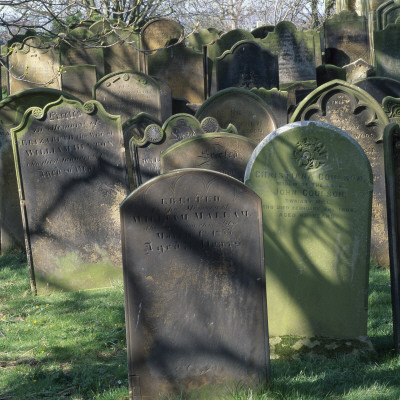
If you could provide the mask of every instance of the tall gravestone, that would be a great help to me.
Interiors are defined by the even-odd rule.
[[[130,399],[157,398],[161,395],[184,395],[187,391],[209,385],[228,387],[232,384],[256,385],[267,379],[269,368],[269,356],[261,223],[261,202],[258,196],[239,181],[221,173],[197,169],[186,169],[159,176],[134,191],[121,205],[122,237],[123,249]],[[210,387],[207,398],[219,398]]]
[[[59,60],[59,56],[55,49],[50,45],[44,44],[37,36],[24,39],[23,43],[13,43],[12,50],[8,57],[9,71],[9,94],[14,94],[27,89],[44,87],[43,88],[61,89],[61,83],[59,70],[60,66]]]
[[[106,113],[100,103],[93,101],[81,105],[78,101],[62,98],[41,108],[34,107],[27,110],[20,125],[11,131],[16,165],[19,191],[25,231],[29,268],[34,271],[36,286],[39,293],[45,293],[50,290],[76,290],[109,286],[122,279],[122,268],[119,214],[119,204],[128,194],[128,184],[123,147],[123,139],[120,118]]]
[[[221,56],[215,59],[216,69],[217,91],[231,87],[240,87],[245,89],[258,88],[262,87],[270,89],[279,87],[279,78],[278,57],[268,50],[261,47],[258,43],[250,41],[240,41],[234,45],[231,49],[224,52]]]
[[[330,18],[324,22],[325,54],[325,63],[335,65],[339,67],[349,64],[361,58],[366,62],[371,63],[369,37],[367,19],[363,16],[359,16],[355,13],[347,11],[342,12]]]
[[[306,121],[289,124],[276,130],[257,146],[248,164],[245,175],[245,183],[261,197],[263,206],[264,245],[267,289],[267,298],[270,336],[281,336],[290,335],[306,337],[354,338],[367,335],[367,312],[370,226],[372,193],[372,173],[367,157],[356,141],[343,131],[326,123]]]
[[[120,115],[123,123],[133,116],[141,112],[150,114],[163,121],[167,119],[172,113],[172,105],[171,90],[169,88],[169,93],[162,93],[160,82],[145,74],[133,71],[120,71],[104,76],[93,88],[93,98],[101,102],[109,114]]]
[[[281,84],[303,81],[316,80],[316,51],[320,51],[320,41],[319,34],[313,31],[299,31],[293,23],[286,21],[282,21],[276,26],[274,31],[268,34],[265,38],[260,41],[264,48],[268,49],[274,54],[278,55],[279,73],[279,83]]]
[[[257,144],[256,142],[241,135],[225,133],[207,133],[189,138],[183,140],[171,146],[160,154],[161,174],[177,169],[188,168],[201,168],[221,172],[242,181],[247,164],[253,151]]]
[[[221,127],[226,128],[229,124],[233,124],[237,129],[238,133],[249,138],[259,142],[267,135],[271,132],[276,129],[277,123],[272,111],[264,101],[258,96],[247,90],[239,88],[228,88],[220,91],[205,101],[195,115],[198,120],[202,120],[207,117],[214,117],[218,122]]]
[[[92,94],[93,88],[97,81],[97,74],[95,65],[88,65],[80,64],[82,65],[70,66],[66,66],[62,68],[61,79],[61,84],[62,90],[78,98],[84,102],[92,100]]]
[[[387,228],[386,205],[382,141],[384,128],[390,122],[380,105],[365,91],[342,81],[331,81],[317,89],[300,103],[293,115],[291,121],[321,121],[334,125],[350,134],[361,146],[365,152],[370,162],[374,177],[374,187],[371,244],[371,255],[374,261],[385,266],[389,266],[389,259],[387,237]]]

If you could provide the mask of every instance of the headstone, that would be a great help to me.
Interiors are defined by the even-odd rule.
[[[251,31],[251,33],[254,37],[255,38],[262,39],[266,37],[269,33],[274,31],[275,27],[275,25],[265,25],[263,26],[257,27],[257,28]]]
[[[263,47],[268,49],[274,54],[278,55],[279,71],[279,84],[289,83],[301,81],[316,80],[316,62],[315,58],[316,50],[316,44],[319,40],[314,31],[299,31],[292,22],[284,21],[277,24],[274,31],[268,34],[266,38],[261,40]]]
[[[261,47],[258,43],[250,41],[240,41],[234,45],[231,49],[224,52],[221,56],[216,58],[215,62],[216,68],[217,91],[231,87],[240,87],[245,89],[258,88],[262,87],[270,89],[279,87],[279,79],[278,56],[273,54],[268,50]]]
[[[380,77],[376,76],[360,80],[354,83],[354,85],[362,89],[370,94],[377,102],[381,104],[383,99],[388,96],[396,97],[400,97],[400,81],[388,78]]]
[[[146,23],[141,30],[140,34],[141,38],[141,48],[145,50],[154,50],[163,48],[170,40],[175,39],[182,40],[184,35],[184,30],[182,26],[177,22],[171,19],[167,18],[155,18]]]
[[[348,134],[333,126],[324,123],[307,121],[294,123],[280,128],[263,140],[254,151],[245,173],[245,183],[261,197],[263,206],[264,247],[267,289],[267,299],[270,336],[283,336],[290,335],[303,337],[354,338],[367,335],[367,313],[370,227],[372,190],[372,173],[368,160],[360,146]]]
[[[393,0],[383,2],[376,10],[376,16],[377,30],[381,31],[387,27],[390,24],[396,23],[396,21],[400,15],[400,6],[398,2]]]
[[[24,233],[19,198],[13,151],[11,143],[10,130],[20,124],[24,113],[27,109],[33,106],[38,106],[43,107],[48,103],[56,100],[62,95],[68,97],[68,94],[54,89],[29,89],[7,97],[0,102],[0,249],[3,254],[12,248],[19,248],[24,246]]]
[[[148,66],[148,73],[164,80],[171,88],[173,97],[184,98],[193,103],[202,103],[204,100],[204,84],[203,55],[192,50],[186,47],[182,43],[171,47],[161,50],[149,55],[147,60]]]
[[[14,43],[13,50],[8,56],[9,70],[9,92],[11,95],[27,89],[44,87],[43,88],[61,89],[58,53],[50,45],[46,45],[37,37],[32,37],[24,40],[23,43]]]
[[[371,164],[374,177],[374,187],[371,244],[371,257],[377,263],[385,266],[389,266],[389,259],[387,239],[387,228],[386,205],[382,141],[384,128],[390,122],[380,106],[367,92],[343,81],[332,81],[318,88],[299,104],[290,121],[321,121],[334,125],[350,134],[361,146],[365,152]]]
[[[84,102],[92,100],[92,94],[93,88],[97,81],[96,74],[96,65],[77,65],[75,66],[67,66],[63,67],[61,75],[61,84],[63,91],[64,91],[78,98]]]
[[[375,68],[363,60],[359,59],[350,64],[343,66],[343,68],[346,72],[346,82],[353,83],[359,80],[367,78],[375,75]]]
[[[203,45],[206,45],[214,41],[219,38],[220,35],[214,30],[212,29],[200,29],[198,30],[188,37],[187,42],[187,47],[191,47],[194,51],[198,52],[202,52],[203,50]]]
[[[259,142],[272,131],[276,129],[277,123],[272,111],[264,101],[258,96],[247,90],[239,88],[230,88],[218,92],[214,95],[205,101],[195,115],[198,120],[202,120],[206,117],[214,117],[218,122],[221,127],[226,128],[229,124],[233,124],[237,129],[238,133],[249,138]]]
[[[376,66],[376,75],[379,76],[400,80],[400,57],[397,48],[398,42],[400,39],[400,24],[389,24],[383,31],[374,31],[375,64]]]
[[[346,72],[342,67],[338,67],[334,65],[328,64],[322,64],[316,68],[317,84],[317,86],[320,86],[330,81],[337,79],[344,80],[345,82],[346,78]]]
[[[229,394],[237,384],[254,386],[266,381],[269,370],[269,356],[261,223],[261,200],[238,180],[216,172],[197,169],[186,169],[159,176],[136,190],[121,204],[121,211],[127,331],[127,345],[130,391],[133,398],[157,398],[161,395],[186,395],[186,391],[212,385],[205,398],[222,398],[215,394],[219,390],[225,390],[224,396]]]
[[[172,145],[184,139],[205,133],[202,128],[200,123],[194,116],[187,114],[177,114],[172,116],[163,124],[162,128],[155,125],[151,125],[146,128],[151,130],[143,139],[139,140],[133,137],[129,145],[132,160],[134,160],[134,168],[135,182],[140,185],[146,182],[150,179],[159,175],[161,170],[160,159],[160,153]]]
[[[224,133],[207,133],[183,140],[163,151],[160,156],[161,164],[161,174],[177,169],[188,168],[198,168],[216,171],[229,175],[243,182],[244,173],[246,166],[257,143],[252,140],[240,135]]]
[[[61,97],[57,101],[46,105],[43,109],[34,107],[27,110],[20,125],[11,131],[14,151],[17,156],[17,169],[20,197],[25,221],[27,252],[30,269],[34,271],[37,291],[41,294],[56,290],[68,291],[111,286],[115,282],[121,281],[122,271],[120,228],[118,206],[128,193],[128,184],[123,147],[123,139],[120,118],[106,113],[100,103],[93,101],[84,104]]]
[[[370,50],[367,19],[363,16],[359,16],[355,13],[347,11],[343,11],[339,14],[335,15],[324,22],[325,52],[325,63],[335,65],[339,67],[349,64],[361,58],[369,63],[371,62],[370,55]]]
[[[131,71],[121,71],[107,75],[97,82],[93,89],[93,98],[101,102],[108,113],[115,115],[120,115],[123,123],[133,116],[141,112],[148,113],[161,120],[167,119],[172,114],[172,108],[171,89],[168,94],[162,95],[159,82],[154,79],[150,76],[139,72]],[[164,101],[169,107],[168,111],[163,105]]]
[[[396,122],[398,125],[400,122],[400,98],[396,98],[389,96],[383,99],[382,103],[382,107],[387,116],[391,122]]]

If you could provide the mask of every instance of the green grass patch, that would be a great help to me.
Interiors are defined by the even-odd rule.
[[[0,258],[0,400],[19,399],[72,399],[121,400],[128,399],[128,389],[124,311],[124,297],[122,285],[106,289],[69,293],[55,293],[44,296],[33,296],[29,288],[29,276],[24,253],[10,253]],[[221,392],[218,398],[231,400],[304,399],[361,399],[400,399],[400,358],[393,353],[393,342],[389,270],[371,265],[370,281],[368,334],[376,351],[360,357],[353,357],[340,355],[325,360],[300,357],[295,360],[271,360],[271,380],[268,386],[251,389],[238,385]],[[212,397],[210,389],[168,398],[171,400],[193,400]]]

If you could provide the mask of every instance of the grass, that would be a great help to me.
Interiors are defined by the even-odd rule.
[[[128,399],[128,390],[124,312],[124,297],[122,287],[71,293],[55,293],[51,295],[35,297],[30,292],[27,266],[24,254],[11,253],[0,257],[0,400],[19,399],[76,399],[121,400]],[[272,379],[268,386],[253,390],[237,386],[220,398],[229,400],[306,399],[363,399],[400,399],[400,357],[393,353],[392,325],[389,278],[388,270],[372,265],[370,277],[369,312],[368,334],[377,352],[359,358],[340,356],[325,361],[301,358],[293,361],[271,360]],[[186,396],[169,397],[169,400],[197,399],[200,395],[195,391]]]

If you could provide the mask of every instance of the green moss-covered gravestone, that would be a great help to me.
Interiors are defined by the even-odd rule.
[[[207,133],[189,138],[183,140],[171,146],[160,154],[161,174],[175,169],[190,168],[201,168],[221,172],[242,181],[247,164],[253,151],[257,144],[256,142],[241,135],[224,133]]]
[[[264,244],[270,336],[292,335],[309,337],[354,338],[367,335],[367,307],[372,186],[372,172],[367,157],[357,142],[340,129],[324,123],[307,121],[289,124],[276,130],[257,146],[248,164],[245,175],[245,183],[262,198],[263,207]]]
[[[160,159],[160,153],[172,145],[184,139],[205,133],[200,123],[194,116],[187,114],[174,114],[163,124],[162,128],[154,124],[146,127],[143,138],[139,139],[133,137],[129,145],[131,157],[133,161],[134,169],[134,180],[137,186],[146,182],[150,179],[159,175],[161,170]]]
[[[269,33],[274,31],[275,27],[274,25],[266,25],[258,27],[257,28],[251,31],[251,33],[255,38],[262,39],[266,37]]]
[[[92,100],[92,94],[93,88],[97,81],[96,65],[81,65],[71,66],[67,66],[63,67],[61,75],[61,84],[63,91],[64,91],[78,98],[84,102]]]
[[[278,56],[273,54],[268,50],[261,47],[258,43],[250,41],[240,41],[234,45],[231,49],[226,51],[219,57],[215,59],[216,69],[217,91],[231,87],[239,87],[247,89],[263,87],[267,89],[270,89],[279,87],[279,79]]]
[[[203,50],[203,45],[206,45],[218,39],[220,35],[219,36],[218,32],[212,29],[199,29],[188,37],[187,42],[187,47],[191,47],[194,51],[198,52],[202,52]]]
[[[370,49],[367,18],[363,16],[358,16],[355,12],[343,11],[339,14],[335,15],[324,22],[325,54],[325,63],[335,65],[339,67],[349,64],[361,58],[370,64]]]
[[[172,113],[172,104],[171,91],[169,88],[169,93],[162,93],[160,82],[147,75],[139,72],[131,71],[119,71],[106,76],[97,82],[93,89],[93,98],[101,102],[107,112],[113,115],[120,115],[123,123],[133,116],[141,112],[150,114],[163,121],[167,119]],[[168,106],[167,108],[164,103]]]
[[[9,69],[9,94],[14,94],[27,89],[44,87],[43,88],[61,89],[61,82],[59,70],[60,65],[59,60],[59,54],[52,46],[44,44],[37,36],[24,39],[23,43],[13,43],[13,50],[8,57]]]
[[[18,184],[25,226],[28,262],[35,275],[36,288],[40,294],[51,290],[76,290],[109,286],[122,279],[122,261],[120,251],[119,205],[128,193],[128,184],[123,147],[123,139],[120,118],[106,113],[100,103],[93,101],[83,104],[60,97],[60,99],[41,108],[33,107],[27,110],[20,125],[11,131],[17,172]]]
[[[337,79],[344,80],[345,82],[346,78],[346,71],[341,67],[329,64],[322,64],[317,67],[316,70],[317,81],[317,85],[320,86],[330,81]]]
[[[158,176],[137,189],[121,204],[122,240],[123,248],[128,362],[130,394],[132,399],[155,399],[162,395],[186,395],[187,391],[209,385],[220,386],[208,389],[207,399],[219,399],[230,395],[238,385],[258,385],[267,379],[269,370],[269,355],[261,222],[261,199],[238,180],[217,172],[198,169],[185,169]],[[225,388],[225,393],[218,397],[218,391]]]
[[[385,266],[389,266],[389,258],[387,236],[386,198],[383,157],[383,147],[382,142],[384,128],[390,121],[379,104],[366,92],[355,86],[339,80],[335,80],[321,86],[304,99],[297,107],[290,122],[311,120],[324,122],[334,125],[350,134],[361,146],[365,152],[370,162],[374,176],[374,187],[371,244],[371,255],[374,261]]]
[[[266,103],[257,95],[247,90],[240,88],[228,88],[220,91],[206,100],[198,110],[195,115],[198,120],[202,120],[207,117],[214,117],[218,122],[221,127],[226,128],[229,124],[233,124],[237,129],[238,133],[258,142],[275,129],[277,125],[275,117],[272,111]]]
[[[62,95],[68,98],[69,94],[53,89],[40,88],[22,91],[14,95],[9,96],[0,102],[0,124],[1,128],[0,137],[0,221],[1,228],[0,246],[2,254],[12,247],[22,247],[24,242],[24,233],[22,223],[21,213],[13,152],[11,143],[10,130],[19,125],[26,110],[33,106],[38,106],[43,107],[48,103],[56,100]]]

